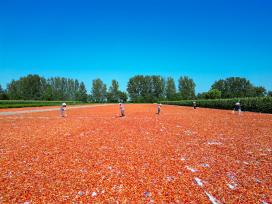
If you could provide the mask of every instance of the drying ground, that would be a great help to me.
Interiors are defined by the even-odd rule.
[[[152,202],[197,203],[270,203],[272,191],[272,115],[253,113],[234,114],[230,111],[207,109],[193,109],[189,107],[163,106],[160,116],[156,114],[156,105],[150,104],[126,105],[126,117],[118,117],[118,105],[111,105],[100,107],[73,109],[67,111],[68,117],[61,118],[58,111],[0,116],[0,203],[85,203],[102,202],[111,203],[135,201],[142,203]]]

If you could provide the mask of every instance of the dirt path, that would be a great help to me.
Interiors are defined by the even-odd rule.
[[[0,112],[0,116],[5,115],[3,116],[8,115],[12,115],[28,113],[43,112],[53,111],[57,111],[61,109],[58,106],[57,108],[37,109],[31,109],[16,111]],[[92,108],[102,106],[115,105],[113,104],[101,104],[99,105],[85,105],[73,106],[69,106],[68,110],[69,109],[82,108]]]

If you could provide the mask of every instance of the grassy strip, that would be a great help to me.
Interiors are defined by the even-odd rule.
[[[242,111],[260,112],[263,113],[272,113],[272,97],[254,97],[250,98],[245,98],[219,99],[199,100],[192,100],[172,101],[162,101],[161,103],[170,105],[191,106],[192,106],[193,101],[196,101],[198,107],[212,108],[219,109],[228,109],[230,110],[234,108],[234,104],[238,101],[240,101],[242,107]]]
[[[77,101],[33,101],[15,100],[0,100],[0,108],[14,108],[29,107],[33,107],[50,106],[59,106],[64,102],[68,105],[84,104],[83,102]]]

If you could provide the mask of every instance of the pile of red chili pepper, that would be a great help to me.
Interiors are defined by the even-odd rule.
[[[113,105],[91,108],[67,109],[67,117],[61,118],[58,111],[0,116],[0,203],[77,203],[108,202],[113,203],[134,201],[142,203],[219,203],[272,203],[272,115],[246,112],[239,115],[226,110],[204,109],[194,109],[190,107],[170,106],[162,106],[160,115],[156,114],[156,104],[131,104],[125,106],[125,117],[119,117],[119,105]]]

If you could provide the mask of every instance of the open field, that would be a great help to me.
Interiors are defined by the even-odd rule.
[[[0,115],[0,203],[78,203],[107,202],[111,203],[135,201],[143,203],[151,202],[202,203],[272,203],[272,114],[244,113],[240,115],[234,115],[231,111],[208,109],[193,109],[189,107],[175,106],[163,106],[160,115],[156,115],[156,105],[131,104],[126,106],[126,117],[118,118],[118,105],[112,105],[90,108],[69,109],[67,118],[61,118],[58,111],[54,111],[13,115]]]

